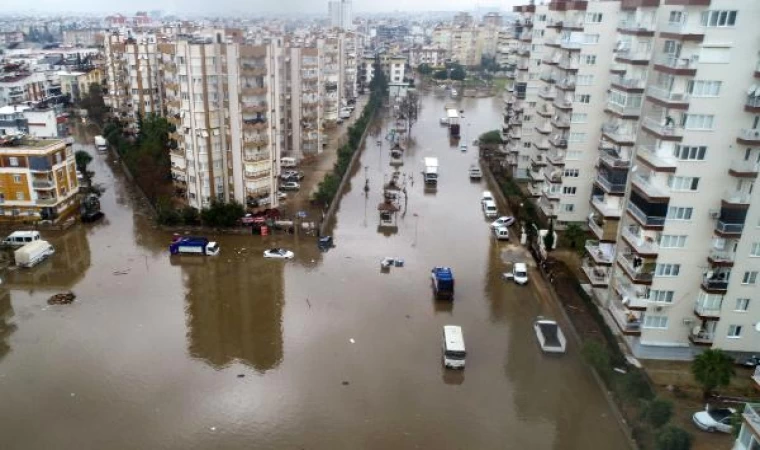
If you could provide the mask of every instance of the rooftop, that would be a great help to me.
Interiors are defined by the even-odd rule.
[[[31,150],[46,150],[51,147],[55,147],[66,144],[62,139],[50,139],[36,138],[28,136],[16,137],[4,138],[0,137],[0,152],[5,151],[14,151],[12,152]]]

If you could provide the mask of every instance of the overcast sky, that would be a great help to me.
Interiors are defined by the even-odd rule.
[[[265,0],[116,0],[104,1],[82,0],[2,0],[2,11],[37,13],[69,12],[109,13],[114,12],[131,13],[138,10],[162,10],[168,13],[212,13],[223,14],[235,12],[243,12],[253,14],[257,12],[276,13],[296,12],[301,13],[327,13],[327,0],[281,0],[277,1]],[[527,0],[488,0],[484,1],[450,0],[353,0],[353,10],[358,13],[366,12],[418,11],[471,10],[478,6],[485,7],[500,7],[507,10],[516,4],[527,3]]]

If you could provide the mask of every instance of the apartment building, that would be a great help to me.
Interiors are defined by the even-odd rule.
[[[62,114],[62,108],[40,107],[31,107],[23,105],[10,105],[8,106],[0,107],[0,137],[28,134],[36,138],[51,138],[64,137],[68,135],[68,126],[66,117]]]
[[[344,47],[345,41],[343,34],[335,36],[330,36],[318,39],[317,46],[320,51],[321,60],[319,69],[321,73],[323,85],[320,92],[321,96],[323,112],[323,127],[330,128],[337,126],[340,108],[345,103],[344,90],[344,81],[345,73],[343,69],[345,61],[345,51]]]
[[[732,450],[756,450],[760,449],[760,404],[756,403],[747,403],[742,412],[741,428]]]
[[[285,86],[284,95],[285,99],[284,103],[287,132],[283,140],[283,152],[299,160],[306,156],[320,153],[323,146],[323,106],[321,101],[324,84],[320,81],[322,77],[320,69],[320,49],[316,47],[300,47],[290,46],[286,50],[284,82]]]
[[[63,140],[13,137],[0,139],[0,222],[14,222],[46,220],[57,221],[68,217],[72,214],[78,212],[79,204],[77,197],[78,187],[75,160],[72,148],[67,146]]]
[[[645,357],[687,358],[706,346],[739,353],[760,349],[760,300],[757,296],[760,268],[760,205],[754,183],[760,169],[759,31],[754,22],[760,15],[760,3],[750,0],[623,0],[619,2],[552,1],[548,6],[547,28],[558,29],[558,35],[545,34],[541,78],[543,83],[535,109],[523,109],[523,115],[534,114],[541,118],[536,130],[547,139],[533,139],[547,156],[531,156],[531,191],[542,211],[559,225],[585,222],[597,239],[588,242],[584,268],[591,292],[604,307],[635,354]],[[514,127],[508,127],[509,149],[517,152],[526,139],[514,139]],[[537,14],[522,11],[529,6],[515,9],[537,25]],[[515,98],[523,87],[515,82]]]
[[[61,93],[65,95],[69,95],[72,101],[79,101],[81,98],[89,93],[90,86],[94,84],[102,84],[104,77],[101,68],[92,68],[84,71],[62,71],[58,72],[61,88]]]
[[[104,48],[106,64],[105,73],[107,84],[107,93],[104,98],[105,104],[131,128],[136,128],[138,115],[163,114],[162,94],[158,64],[160,37],[151,33],[141,34],[135,37],[127,36],[117,33],[113,33],[106,36],[104,40]]]
[[[345,30],[349,30],[353,28],[352,15],[352,4],[351,0],[335,0],[328,2],[328,14],[331,27]]]
[[[277,207],[277,182],[281,144],[280,126],[281,122],[280,65],[283,59],[281,42],[275,39],[269,42],[249,43],[227,37],[223,31],[216,31],[208,37],[178,38],[174,44],[162,46],[160,67],[166,92],[167,115],[177,130],[169,135],[173,142],[171,152],[172,176],[178,189],[185,197],[189,205],[198,208],[208,207],[212,201],[237,201],[252,207]]]
[[[33,72],[25,67],[6,73],[0,72],[0,106],[43,101],[52,97],[59,86],[54,83],[44,72]]]
[[[447,55],[444,49],[431,46],[414,46],[409,49],[409,54],[408,59],[411,67],[415,68],[422,64],[426,64],[432,67],[440,67],[444,66]]]

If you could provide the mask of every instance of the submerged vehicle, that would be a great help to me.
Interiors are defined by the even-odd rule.
[[[434,267],[431,271],[431,277],[434,294],[436,299],[442,299],[453,300],[454,294],[454,287],[455,283],[452,270],[448,267]]]

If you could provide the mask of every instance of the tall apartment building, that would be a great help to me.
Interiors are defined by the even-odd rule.
[[[334,28],[339,28],[345,30],[351,30],[353,27],[352,8],[352,4],[351,0],[336,0],[328,2],[328,13],[330,21],[330,26]]]
[[[172,175],[178,188],[182,189],[189,205],[198,208],[206,207],[213,201],[235,201],[252,206],[277,206],[277,177],[279,173],[280,141],[280,70],[282,47],[277,39],[267,43],[244,43],[228,38],[221,31],[209,38],[180,38],[172,45],[162,49],[162,74],[167,93],[166,98],[167,114],[177,130],[169,135],[176,144],[171,151]]]
[[[13,222],[47,220],[55,221],[66,218],[79,211],[79,203],[77,198],[78,184],[74,154],[72,148],[62,140],[54,139],[41,139],[25,137],[0,140],[0,222]]]
[[[285,115],[287,132],[284,136],[283,143],[283,149],[289,157],[294,157],[299,160],[305,156],[321,153],[323,141],[322,133],[323,129],[323,115],[322,96],[324,85],[321,81],[322,75],[320,69],[320,49],[316,47],[302,47],[290,46],[286,50],[284,83],[286,87],[284,97]]]
[[[556,93],[550,109],[546,101],[537,105],[539,114],[551,113],[547,159],[534,161],[536,169],[549,170],[538,202],[542,210],[559,222],[586,222],[598,240],[588,242],[585,268],[593,292],[637,356],[687,358],[700,347],[714,347],[736,352],[753,352],[760,348],[760,299],[757,295],[760,269],[760,202],[754,183],[760,169],[760,101],[757,96],[760,31],[754,23],[760,15],[760,3],[752,0],[622,0],[618,2],[552,1],[548,21],[561,9],[560,43],[549,47],[560,51],[558,60],[546,59],[561,78],[543,80]],[[551,142],[558,134],[566,149]],[[559,209],[553,203],[548,194],[558,196]],[[558,188],[553,187],[553,174],[558,174]],[[565,89],[571,78],[575,90]]]

